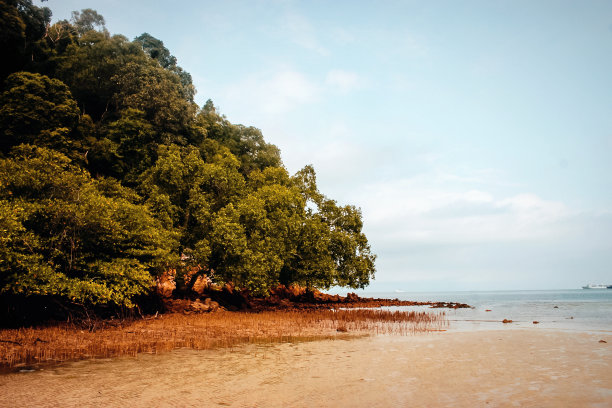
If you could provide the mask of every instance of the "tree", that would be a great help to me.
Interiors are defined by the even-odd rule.
[[[104,17],[99,14],[93,9],[87,8],[80,11],[73,11],[72,13],[71,20],[78,33],[82,35],[89,31],[96,30],[97,27],[101,32],[106,32],[105,21]]]
[[[57,66],[55,75],[68,85],[83,112],[88,114],[97,122],[114,116],[117,111],[117,102],[116,94],[120,91],[119,85],[114,78],[128,63],[147,63],[147,58],[140,46],[129,41],[126,37],[119,35],[109,36],[108,32],[88,31],[79,37],[78,42],[69,44],[63,52],[55,57],[54,62]]]
[[[176,66],[177,60],[164,45],[162,41],[154,37],[147,33],[144,33],[134,39],[134,42],[141,44],[144,51],[153,59],[157,60],[163,68],[168,69]]]
[[[177,136],[186,131],[195,113],[195,105],[184,97],[179,77],[157,65],[132,62],[125,65],[112,79],[115,83],[118,90],[116,97],[117,104],[121,109],[130,108],[139,110],[145,113],[145,118],[153,124],[160,133],[166,138],[165,143],[185,143],[184,137]]]
[[[144,112],[133,109],[127,109],[119,112],[120,117],[107,125],[98,129],[101,137],[93,141],[90,145],[88,153],[88,167],[93,174],[111,176],[120,180],[124,185],[132,187],[137,186],[139,176],[156,162],[159,141],[154,128],[144,117]]]
[[[283,166],[278,148],[266,142],[259,128],[232,123],[209,101],[199,110],[193,99],[195,92],[190,75],[177,65],[177,61],[161,40],[145,33],[130,42],[125,36],[108,34],[103,17],[90,8],[73,13],[72,22],[62,21],[49,26],[50,11],[32,6],[29,0],[0,1],[0,45],[6,45],[6,55],[15,57],[3,66],[7,78],[0,99],[0,294],[47,295],[82,303],[132,305],[135,296],[148,290],[156,273],[167,267],[181,272],[197,266],[217,283],[231,282],[256,294],[266,294],[273,285],[298,284],[313,288],[328,288],[332,286],[365,287],[374,276],[374,257],[364,234],[360,209],[341,205],[323,195],[317,188],[315,170],[309,165],[291,177]],[[17,68],[36,72],[11,72]]]
[[[363,224],[360,210],[350,205],[338,207],[334,200],[326,200],[320,209],[322,218],[330,228],[330,235],[329,248],[335,267],[333,285],[355,288],[365,288],[374,276],[375,270],[374,264],[376,256],[372,254],[366,236],[362,233]]]
[[[276,173],[269,178],[264,174],[259,178],[265,183],[234,204],[230,204],[222,209],[213,220],[213,229],[211,239],[211,266],[215,271],[216,278],[222,282],[230,281],[257,294],[266,294],[270,288],[279,284],[281,280],[281,272],[284,266],[296,253],[300,231],[304,220],[304,201],[298,190],[291,185],[274,182],[275,176],[279,175],[281,169],[264,169],[264,173]],[[290,180],[283,168],[285,175],[284,180]],[[256,186],[257,182],[250,185]]]
[[[34,6],[31,0],[2,0],[0,4],[0,48],[3,54],[3,62],[0,66],[0,82],[11,73],[21,70],[33,61],[36,53],[39,41],[45,36],[47,27],[51,18],[51,10],[45,7],[41,8]]]
[[[196,247],[204,245],[203,239],[207,239],[210,230],[212,215],[229,204],[237,201],[244,193],[245,181],[237,170],[239,164],[237,159],[223,147],[218,146],[218,152],[205,162],[198,149],[194,147],[182,147],[175,145],[160,145],[156,164],[142,174],[140,188],[150,205],[169,228],[180,228],[182,249],[192,250]],[[208,258],[194,260],[204,265],[208,264]]]
[[[10,158],[0,159],[0,207],[2,211],[0,222],[3,237],[0,241],[0,294],[4,293],[28,296],[53,296],[84,304],[114,304],[122,306],[133,306],[133,296],[148,292],[152,284],[152,274],[177,261],[173,256],[173,236],[163,229],[146,207],[138,204],[139,197],[110,179],[94,180],[65,156],[52,150],[26,145],[14,149]]]
[[[20,72],[9,75],[5,83],[6,90],[0,95],[0,152],[7,153],[13,146],[23,143],[28,143],[51,147],[69,154],[74,152],[77,147],[73,137],[79,121],[80,112],[67,86],[59,80],[38,74],[26,72]]]
[[[177,75],[181,83],[183,96],[188,101],[192,102],[195,95],[195,88],[192,83],[192,79],[191,75],[178,66],[176,57],[171,54],[169,50],[165,47],[163,42],[147,33],[144,33],[134,39],[134,42],[142,45],[143,49],[151,58],[155,60],[165,69]]]
[[[266,143],[260,130],[257,128],[231,124],[226,118],[218,113],[212,101],[208,100],[197,115],[194,126],[200,130],[200,134],[205,135],[206,138],[214,140],[229,148],[234,155],[239,158],[241,162],[240,170],[245,176],[255,169],[262,170],[268,167],[278,167],[282,166],[279,149],[274,145]]]
[[[363,226],[361,211],[353,206],[338,206],[336,202],[327,198],[319,192],[316,183],[316,175],[312,166],[307,166],[291,178],[307,203],[306,220],[300,233],[298,249],[295,256],[285,267],[282,274],[283,283],[299,283],[308,286],[328,288],[332,286],[339,286],[355,288],[364,288],[374,277],[376,256],[372,253],[366,237],[362,230]]]

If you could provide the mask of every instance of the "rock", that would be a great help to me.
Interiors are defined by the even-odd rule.
[[[176,277],[176,270],[172,269],[163,272],[157,279],[156,288],[156,292],[163,298],[171,298],[173,292],[176,288],[175,275]]]
[[[486,309],[485,312],[490,312],[493,310],[490,309]]]
[[[282,284],[270,289],[270,297],[274,303],[276,299],[280,302],[282,299],[286,299],[293,300],[303,295],[306,291],[306,289],[301,287],[297,285],[286,286]]]
[[[509,319],[505,319],[501,322],[505,324],[508,323],[512,323],[513,321]]]
[[[223,291],[229,294],[233,294],[234,290],[234,288],[233,284],[232,284],[228,282],[228,283],[225,284],[222,289]]]
[[[219,303],[218,303],[213,300],[211,300],[210,303],[210,309],[208,309],[212,312],[217,312],[215,311],[219,310]]]
[[[297,285],[291,285],[288,289],[287,287],[287,292],[291,294],[291,298],[297,297],[303,295],[306,291],[306,289],[301,287]]]
[[[182,275],[181,278],[176,280],[179,281],[179,285],[177,287],[179,291],[184,292],[192,289],[192,283],[196,278],[202,269],[199,265],[197,266],[192,266],[181,270]]]
[[[556,306],[552,307],[558,309],[559,307],[555,305]]]
[[[165,304],[167,310],[172,313],[181,313],[185,314],[204,313],[212,312],[221,309],[218,303],[210,300],[211,299],[205,299],[203,303],[200,299],[193,301],[186,299],[171,299],[173,300],[166,301]]]
[[[203,303],[198,299],[198,300],[194,301],[189,304],[189,310],[190,310],[197,313],[202,313],[210,311],[211,307],[210,306]]]
[[[189,309],[189,301],[185,299],[172,299],[164,302],[167,311],[174,313],[179,313]]]
[[[205,275],[201,275],[196,278],[196,279],[192,286],[192,290],[197,293],[197,294],[202,295],[206,289],[210,286],[210,279]]]
[[[539,324],[539,321],[533,321],[533,324]]]
[[[599,343],[607,343],[607,341],[603,340],[599,340]]]

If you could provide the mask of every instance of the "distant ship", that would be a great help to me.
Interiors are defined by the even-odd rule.
[[[584,289],[612,289],[612,285],[598,284],[588,284],[588,285],[581,287]]]

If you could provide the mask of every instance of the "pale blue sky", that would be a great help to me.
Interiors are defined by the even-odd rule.
[[[612,1],[117,1],[51,0],[44,3],[54,11],[54,19],[70,18],[70,11],[90,7],[106,17],[108,31],[133,38],[145,31],[162,40],[194,79],[199,105],[210,97],[231,122],[260,127],[267,140],[280,146],[285,166],[293,173],[309,162],[315,166],[321,191],[340,202],[355,204],[363,209],[366,234],[378,256],[376,280],[370,290],[456,290],[576,288],[587,283],[612,283]]]

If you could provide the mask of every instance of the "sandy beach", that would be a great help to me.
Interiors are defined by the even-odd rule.
[[[552,331],[534,328],[513,330],[432,333],[406,336],[382,336],[306,342],[240,346],[229,349],[196,351],[183,349],[160,355],[141,354],[137,357],[68,363],[41,371],[0,376],[0,406],[60,407],[106,406],[154,407],[200,407],[219,406],[242,407],[315,407],[319,406],[356,407],[420,406],[435,407],[511,406],[546,407],[612,407],[612,338],[609,334]]]

